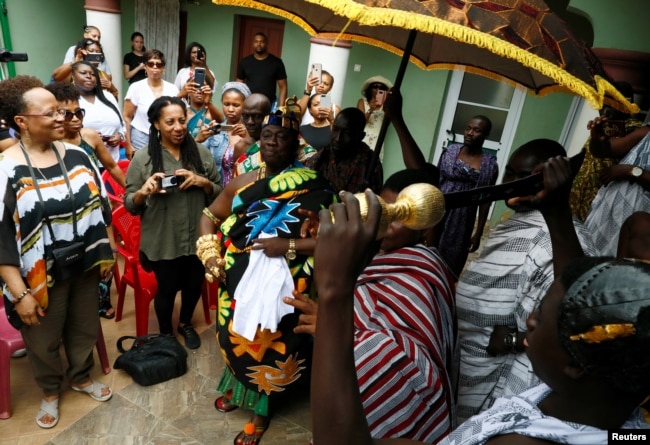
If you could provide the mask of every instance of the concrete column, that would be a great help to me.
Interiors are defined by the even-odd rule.
[[[106,59],[111,71],[113,84],[119,89],[119,97],[122,98],[126,92],[125,88],[128,84],[123,81],[123,69],[122,65],[123,59],[121,40],[121,17],[120,0],[86,0],[85,3],[87,25],[95,26],[101,30],[101,42]]]
[[[322,69],[329,72],[334,78],[334,82],[333,87],[330,93],[333,102],[339,106],[342,102],[342,98],[346,75],[351,43],[347,40],[337,40],[315,36],[310,39],[311,45],[309,59],[306,69],[305,76],[305,82],[312,63],[318,63],[322,64]]]

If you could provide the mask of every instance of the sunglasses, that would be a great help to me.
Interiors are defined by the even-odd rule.
[[[146,65],[147,67],[152,68],[163,68],[165,67],[165,63],[161,62],[147,62]]]
[[[375,89],[385,90],[389,89],[383,84],[377,83],[373,84],[370,86]]]
[[[66,122],[70,122],[73,118],[75,116],[80,120],[84,119],[85,113],[85,109],[81,108],[77,108],[74,112],[67,110],[62,110],[64,113],[64,121]]]

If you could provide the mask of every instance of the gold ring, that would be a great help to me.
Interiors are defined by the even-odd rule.
[[[205,273],[205,278],[209,283],[213,283],[214,280],[212,274],[208,273]]]

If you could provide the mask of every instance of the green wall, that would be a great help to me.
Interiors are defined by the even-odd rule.
[[[27,62],[15,62],[16,75],[32,75],[49,84],[52,71],[62,63],[66,50],[80,40],[83,35],[83,27],[86,23],[86,14],[83,0],[48,1],[44,0],[4,0],[7,10],[7,14],[14,51],[28,53],[29,58]]]
[[[613,48],[644,52],[650,52],[650,29],[648,22],[650,15],[650,2],[646,0],[571,0],[569,6],[570,12],[574,8],[582,12],[592,22],[594,29],[594,48]]]

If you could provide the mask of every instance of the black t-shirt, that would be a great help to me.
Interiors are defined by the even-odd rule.
[[[239,66],[237,74],[237,78],[245,81],[252,93],[260,93],[266,95],[272,103],[276,100],[276,82],[287,78],[285,67],[281,59],[271,54],[264,59],[258,60],[251,54],[241,60]]]
[[[329,126],[319,127],[313,127],[312,125],[309,124],[300,126],[300,133],[304,140],[311,146],[316,150],[320,150],[331,142],[331,131]]]
[[[124,55],[123,61],[123,65],[129,65],[129,70],[133,70],[136,67],[141,63],[145,63],[145,59],[144,56],[139,56],[131,52]],[[144,69],[142,69],[135,74],[132,78],[128,80],[128,83],[131,84],[138,81],[146,78],[146,73]]]

